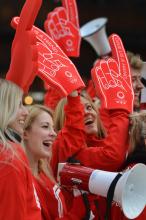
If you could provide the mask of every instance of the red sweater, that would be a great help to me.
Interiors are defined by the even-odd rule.
[[[0,153],[0,220],[41,220],[41,215],[39,203],[38,199],[35,193],[34,188],[32,184],[32,176],[30,171],[28,167],[28,163],[23,150],[19,145],[14,143],[10,143],[16,150],[18,155],[18,159],[15,155],[12,159],[12,155],[9,150]],[[0,146],[1,149],[3,147],[1,146]]]

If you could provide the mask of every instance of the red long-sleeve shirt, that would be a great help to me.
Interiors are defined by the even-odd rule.
[[[9,150],[5,151],[1,151],[0,156],[0,220],[41,220],[41,215],[38,198],[37,197],[32,182],[32,177],[31,173],[29,169],[28,163],[23,150],[20,145],[13,143],[9,143],[13,146],[12,147],[16,149],[18,155],[18,159],[16,156],[10,157],[12,156]],[[2,149],[2,146],[0,146],[0,149]]]
[[[85,207],[81,196],[74,198],[74,202],[72,207],[70,211],[68,213],[67,210],[66,205],[63,194],[62,193],[59,187],[59,186],[54,183],[43,173],[41,173],[39,177],[39,179],[35,178],[35,185],[39,199],[41,205],[42,215],[43,220],[79,220],[83,219],[83,218],[85,214]]]
[[[80,160],[81,164],[95,169],[99,169],[109,171],[116,171],[120,168],[123,163],[125,159],[129,143],[128,140],[128,130],[129,124],[128,113],[123,110],[117,110],[107,111],[110,118],[108,128],[109,128],[107,137],[101,140],[100,140],[94,135],[86,135],[84,131],[84,113],[83,106],[80,102],[80,97],[68,97],[68,103],[65,107],[65,111],[66,119],[65,124],[63,128],[59,133],[57,138],[53,145],[53,150],[51,164],[54,174],[57,175],[58,162],[64,162],[70,157],[74,155],[76,159]]]

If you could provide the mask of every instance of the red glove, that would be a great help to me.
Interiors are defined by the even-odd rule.
[[[115,34],[114,34],[109,37],[109,40],[112,51],[112,57],[103,59],[97,61],[95,65],[91,71],[92,79],[94,83],[96,91],[101,100],[102,106],[103,108],[112,109],[124,109],[128,111],[130,114],[133,110],[133,105],[134,95],[131,77],[131,74],[129,65],[124,47],[121,40],[119,36]]]
[[[38,28],[34,26],[33,25],[33,30],[37,38],[38,59],[38,76],[48,84],[58,90],[61,94],[61,95],[66,96],[72,92],[72,91],[85,87],[85,85],[80,76],[76,68],[69,58],[68,58],[56,43],[44,32]],[[15,29],[19,21],[19,17],[15,17],[12,21],[12,25]]]
[[[37,72],[38,66],[38,55],[36,43],[36,39],[35,35],[31,29],[36,17],[39,10],[41,6],[42,0],[26,0],[20,15],[20,21],[16,31],[14,40],[13,41],[11,52],[11,63],[8,71],[6,75],[6,79],[12,81],[22,88],[25,92],[27,92],[35,77]]]
[[[54,10],[54,11],[49,13],[45,22],[44,23],[44,28],[46,32],[61,48],[66,54],[67,56],[72,57],[78,57],[80,52],[80,47],[81,39],[79,23],[77,6],[76,4],[76,0],[62,0],[63,7],[59,7]]]

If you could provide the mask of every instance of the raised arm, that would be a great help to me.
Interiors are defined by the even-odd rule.
[[[121,39],[116,35],[112,35],[110,38],[110,42],[113,43],[116,37],[116,47],[114,43],[113,49],[118,50],[119,56],[115,57],[114,56],[107,59],[103,59],[96,63],[95,67],[92,70],[92,76],[97,91],[100,96],[102,103],[109,113],[110,119],[108,137],[99,140],[96,136],[92,139],[87,138],[84,131],[84,118],[83,107],[79,100],[73,101],[77,103],[73,105],[76,108],[71,108],[70,102],[71,98],[65,108],[66,116],[66,122],[65,126],[62,131],[62,135],[63,139],[60,138],[61,146],[59,141],[53,149],[54,153],[53,152],[52,166],[55,172],[56,172],[58,162],[62,162],[66,161],[69,157],[73,156],[80,161],[82,165],[87,166],[94,168],[112,171],[119,169],[125,159],[129,144],[128,139],[129,135],[129,113],[132,112],[133,104],[133,90],[131,82],[131,73],[130,73],[125,51]],[[114,51],[112,55],[115,55]],[[76,114],[76,118],[74,118]],[[70,123],[72,120],[72,124]]]

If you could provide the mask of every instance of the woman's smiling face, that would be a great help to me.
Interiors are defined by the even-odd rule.
[[[88,134],[96,134],[98,133],[97,122],[97,113],[93,107],[89,100],[83,97],[81,97],[81,101],[84,106],[84,114],[85,112],[84,116],[85,132]]]
[[[50,114],[44,111],[41,111],[41,112],[34,120],[31,125],[29,129],[25,131],[24,139],[27,143],[26,147],[28,152],[30,153],[35,157],[38,159],[49,157],[50,157],[51,153],[51,147],[56,137],[56,134],[54,130],[54,125],[53,120]]]
[[[10,123],[8,127],[14,130],[15,131],[21,136],[23,135],[23,129],[25,121],[26,118],[28,114],[28,110],[27,109],[22,103],[23,102],[20,102],[18,111],[17,111],[15,119]]]

